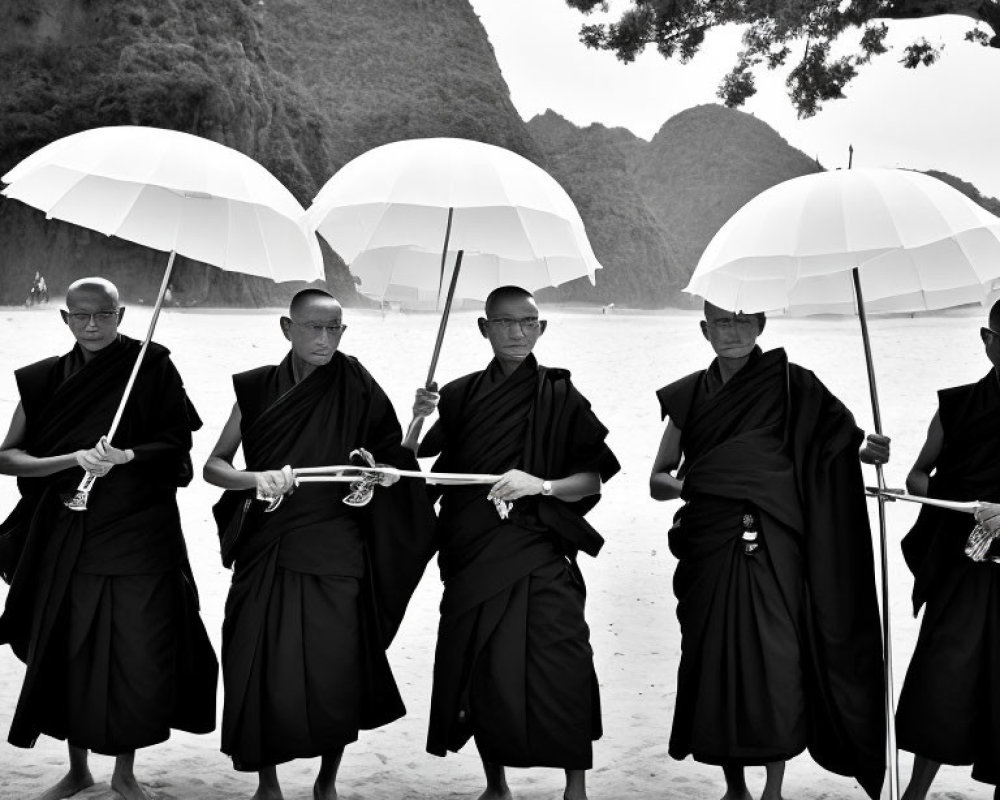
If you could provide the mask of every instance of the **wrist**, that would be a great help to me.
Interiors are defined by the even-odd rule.
[[[539,492],[542,496],[553,496],[554,491],[551,480],[542,480],[541,482]]]
[[[131,449],[127,449],[123,452],[125,452],[126,460],[126,464],[134,460],[135,456],[135,451]]]

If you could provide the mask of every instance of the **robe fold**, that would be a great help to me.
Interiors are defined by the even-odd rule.
[[[485,486],[443,488],[438,525],[441,573],[444,587],[436,652],[427,749],[436,756],[459,750],[473,735],[482,756],[493,763],[516,767],[543,766],[588,770],[592,763],[592,742],[602,734],[598,686],[584,613],[585,587],[575,559],[578,550],[596,556],[604,541],[582,516],[600,499],[595,495],[570,504],[547,496],[517,499],[508,520],[501,520]],[[620,469],[605,441],[607,431],[572,384],[568,371],[540,367],[531,355],[508,377],[497,363],[442,387],[438,419],[421,444],[420,455],[439,455],[435,470],[500,474],[514,467],[551,480],[582,472],[597,472],[605,482]]]
[[[683,501],[669,534],[670,549],[679,561],[673,580],[683,641],[669,754],[719,765],[753,765],[791,758],[807,748],[820,765],[836,773],[855,777],[871,797],[878,797],[885,767],[882,651],[871,539],[858,452],[862,434],[847,409],[809,371],[788,362],[782,349],[762,353],[756,347],[747,365],[723,385],[716,363],[658,391],[661,409],[681,430]],[[757,532],[756,543],[743,538],[746,530]]]
[[[937,762],[955,765],[973,765],[972,778],[991,784],[1000,783],[1000,694],[995,685],[1000,665],[1000,566],[990,561],[974,562],[963,553],[968,536],[976,522],[971,515],[925,505],[903,543],[903,554],[914,576],[914,614],[926,604],[917,644],[901,692],[896,720],[899,747]],[[974,384],[939,391],[939,417],[944,434],[943,445],[930,480],[928,496],[952,500],[1000,502],[1000,381],[993,370]]]
[[[8,642],[27,669],[8,739],[13,745],[31,747],[41,732],[99,753],[117,755],[166,740],[172,727],[202,734],[214,730],[217,660],[199,615],[197,593],[184,546],[175,491],[191,482],[191,433],[202,426],[165,348],[151,342],[112,444],[135,452],[132,463],[115,467],[94,485],[86,512],[69,511],[62,500],[73,494],[84,473],[77,467],[44,477],[18,479],[21,500],[0,528],[0,572],[12,583],[0,625],[0,642]],[[26,421],[25,451],[40,458],[90,448],[108,430],[141,344],[121,335],[86,362],[78,345],[67,355],[38,362],[15,372]]]
[[[357,739],[358,731],[385,725],[406,713],[385,654],[434,548],[434,515],[421,481],[403,479],[391,488],[376,487],[371,503],[360,509],[343,504],[348,484],[303,484],[269,515],[256,503],[234,548],[235,567],[223,625],[223,670],[225,690],[222,747],[238,770],[253,770],[338,749]],[[347,463],[352,449],[365,446],[378,462],[408,469],[418,468],[412,453],[401,446],[401,428],[386,394],[355,358],[340,353],[296,384],[289,355],[279,366],[264,367],[234,376],[246,466],[250,471]],[[242,492],[225,492],[220,506],[247,495]]]

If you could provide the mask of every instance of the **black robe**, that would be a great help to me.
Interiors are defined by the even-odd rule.
[[[596,495],[571,504],[543,496],[518,499],[508,520],[501,520],[488,496],[489,486],[449,487],[443,491],[439,523],[441,575],[445,583],[436,653],[427,750],[437,756],[458,750],[474,735],[481,755],[491,762],[517,767],[544,766],[586,770],[592,764],[592,741],[601,736],[599,693],[584,613],[585,587],[574,557],[579,549],[595,557],[604,541],[582,516],[600,499]],[[507,378],[495,360],[486,371],[471,374],[442,387],[438,419],[424,440],[420,455],[440,455],[435,470],[499,474],[514,467],[553,480],[580,472],[596,472],[606,481],[620,469],[605,441],[607,432],[564,370],[543,368],[531,356]]]
[[[682,634],[682,651],[670,755],[723,765],[758,764],[790,758],[808,747],[818,764],[836,773],[856,777],[872,798],[879,794],[885,768],[882,652],[871,540],[858,452],[862,434],[847,409],[810,372],[788,362],[782,349],[763,354],[756,348],[748,364],[723,385],[716,364],[659,390],[660,410],[681,429],[683,500],[670,533],[670,548],[679,561],[674,581]],[[742,537],[747,527],[758,532],[756,549]]]
[[[918,640],[901,692],[896,721],[899,747],[943,764],[973,765],[973,779],[993,784],[1000,782],[1000,692],[996,688],[996,677],[1000,668],[1000,566],[990,561],[972,562],[963,551],[975,521],[971,515],[925,505],[903,543],[903,553],[915,579],[913,592],[914,614],[926,603]],[[993,369],[977,383],[939,391],[939,416],[944,434],[943,445],[930,481],[928,495],[951,500],[1000,502],[1000,381]]]
[[[112,444],[135,451],[135,459],[96,481],[86,512],[73,512],[63,506],[63,497],[72,495],[84,473],[76,467],[46,477],[18,479],[21,500],[0,528],[3,543],[0,570],[12,583],[0,625],[0,642],[7,642],[28,667],[9,736],[12,745],[31,747],[41,732],[100,753],[118,754],[166,740],[172,727],[202,734],[214,730],[217,662],[199,615],[196,591],[187,558],[176,501],[176,488],[191,482],[191,432],[202,426],[165,348],[151,343]],[[139,343],[122,335],[85,363],[78,345],[64,357],[44,360],[15,372],[27,425],[24,450],[40,458],[92,447],[107,432],[139,350]]]
[[[296,758],[317,756],[356,740],[359,730],[382,726],[406,713],[385,654],[434,548],[434,517],[422,481],[403,479],[391,488],[376,487],[371,504],[359,509],[343,504],[347,484],[303,484],[269,515],[256,503],[235,548],[235,567],[223,629],[223,669],[225,688],[222,746],[238,770],[254,770]],[[382,389],[356,359],[337,352],[330,362],[295,384],[289,356],[281,364],[233,376],[242,419],[242,439],[247,469],[260,470],[348,463],[350,450],[365,446],[379,462],[410,469],[417,467],[413,454],[401,446],[401,427]],[[248,493],[226,492],[220,505],[228,505]]]

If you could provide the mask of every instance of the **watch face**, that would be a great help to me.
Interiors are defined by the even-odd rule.
[[[546,480],[542,484],[542,494],[548,496],[552,494],[552,487],[551,482]]]

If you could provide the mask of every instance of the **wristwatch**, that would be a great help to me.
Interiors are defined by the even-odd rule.
[[[541,487],[541,494],[544,496],[552,496],[553,490],[551,481],[547,480],[543,480]]]

